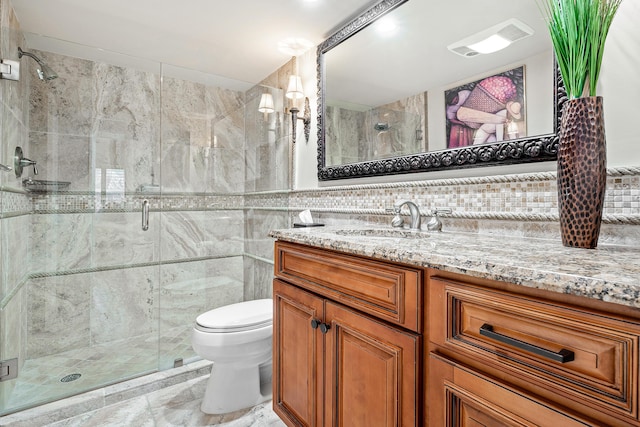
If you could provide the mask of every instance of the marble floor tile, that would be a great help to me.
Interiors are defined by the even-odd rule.
[[[154,427],[154,420],[147,400],[145,396],[140,397],[128,400],[93,411],[47,425],[45,426],[66,427],[106,426]]]
[[[200,408],[209,376],[210,361],[198,361],[172,370],[159,372],[90,392],[57,401],[0,418],[0,426],[17,427],[130,427],[216,426],[237,427],[283,427],[286,425],[273,413],[271,401],[246,409],[222,415],[212,415],[203,413]]]
[[[284,423],[276,416],[271,407],[271,400],[251,408],[222,415],[209,415],[200,411],[201,399],[208,376],[204,376],[108,406],[80,415],[43,426],[44,427],[85,427],[89,426],[112,427],[126,426],[131,427],[165,427],[182,426],[186,427],[205,426],[248,427],[285,427]]]

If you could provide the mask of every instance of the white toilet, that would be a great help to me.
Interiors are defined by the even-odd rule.
[[[233,304],[208,311],[198,316],[192,335],[192,347],[197,354],[204,359],[213,361],[212,370],[201,406],[202,411],[209,414],[222,414],[254,406],[272,398],[272,344],[273,302],[270,298]]]

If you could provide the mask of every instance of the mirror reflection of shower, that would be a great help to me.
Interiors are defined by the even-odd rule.
[[[405,109],[395,108],[389,108],[384,106],[365,111],[365,126],[363,134],[367,152],[366,158],[375,159],[383,159],[395,156],[409,154],[417,152],[421,149],[422,141],[421,129],[422,129],[421,116]]]
[[[385,158],[400,150],[401,150],[401,144],[398,138],[398,130],[394,128],[387,122],[376,122],[373,127],[377,133],[373,141],[374,142],[373,151],[373,156],[377,158]],[[389,115],[388,113],[383,115],[386,119]]]
[[[52,80],[58,77],[57,73],[47,65],[44,61],[34,54],[23,50],[18,46],[18,57],[21,58],[24,56],[30,57],[36,61],[40,67],[37,70],[38,75],[41,80]]]

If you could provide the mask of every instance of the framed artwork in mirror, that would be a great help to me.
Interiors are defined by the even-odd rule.
[[[455,148],[481,144],[506,141],[526,137],[526,106],[525,67],[521,66],[516,68],[492,75],[445,91],[445,114],[447,149]]]

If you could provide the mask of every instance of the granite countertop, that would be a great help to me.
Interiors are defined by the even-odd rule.
[[[270,236],[282,241],[297,243],[421,267],[430,267],[446,271],[465,274],[476,277],[508,282],[524,286],[592,298],[633,307],[640,308],[640,248],[608,245],[599,245],[597,249],[580,249],[563,247],[561,243],[550,240],[492,236],[470,233],[436,232],[422,232],[416,237],[407,231],[379,228],[348,228],[343,226],[284,229],[270,231]],[[398,232],[405,233],[404,237],[393,236]]]

